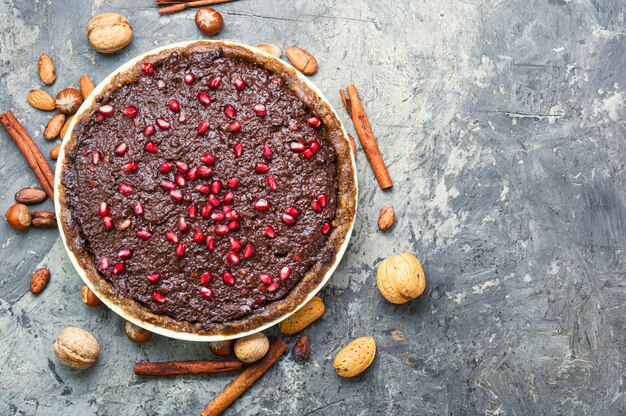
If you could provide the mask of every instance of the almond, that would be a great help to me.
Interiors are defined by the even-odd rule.
[[[284,333],[290,335],[296,334],[304,329],[313,322],[323,315],[325,309],[323,301],[319,297],[315,296],[311,300],[295,313],[283,321],[279,323],[279,330]]]
[[[43,190],[36,188],[28,187],[30,188],[24,188],[19,191],[15,194],[15,198],[16,202],[27,205],[36,204],[42,202],[47,198],[47,194]]]
[[[95,88],[94,84],[91,79],[87,76],[83,74],[80,78],[80,90],[83,100],[86,100],[87,98],[90,94]]]
[[[58,113],[50,119],[43,133],[44,138],[50,141],[58,137],[64,125],[66,116],[64,114]]]
[[[56,217],[54,212],[40,211],[33,211],[32,214],[31,225],[38,228],[56,228],[57,224]]]
[[[60,151],[61,145],[62,144],[59,144],[57,145],[51,149],[49,155],[52,160],[57,160]]]
[[[73,115],[78,109],[81,105],[83,101],[82,96],[78,91],[72,88],[66,88],[57,94],[55,98],[55,104],[58,111],[64,114],[69,115]]]
[[[311,75],[315,73],[318,68],[318,64],[316,59],[307,51],[297,46],[290,46],[285,53],[287,57],[294,67],[298,70],[305,75]]]
[[[62,129],[61,130],[60,135],[62,140],[66,139],[65,138],[66,133],[72,121],[74,116],[73,115],[69,117],[68,117],[65,122]]]
[[[45,268],[41,268],[36,270],[32,276],[30,286],[30,291],[34,294],[38,294],[44,290],[48,283],[50,279],[50,273],[49,269]]]
[[[38,60],[38,65],[39,75],[41,79],[46,85],[50,85],[54,83],[56,79],[56,72],[52,61],[49,55],[43,53]]]
[[[53,98],[49,94],[44,91],[38,89],[34,89],[29,91],[27,98],[30,105],[38,109],[47,111],[51,111],[55,109],[55,102]]]
[[[349,344],[336,355],[334,362],[334,367],[338,374],[343,377],[353,377],[361,373],[368,368],[375,358],[376,350],[375,340],[371,337],[362,337],[356,339]]]
[[[394,209],[392,205],[384,205],[381,210],[378,221],[378,226],[381,231],[384,231],[392,227],[395,221],[395,214]]]
[[[281,49],[277,46],[273,44],[260,44],[256,46],[258,48],[276,57],[276,58],[280,58],[281,54]]]

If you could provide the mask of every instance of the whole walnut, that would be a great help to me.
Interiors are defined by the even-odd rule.
[[[66,327],[59,335],[54,345],[54,351],[59,360],[64,364],[73,368],[84,369],[91,367],[97,360],[100,351],[98,342],[92,334],[80,328],[74,327]]]
[[[426,282],[422,266],[415,256],[409,253],[402,253],[388,258],[381,262],[378,267],[377,276],[377,284],[380,291],[384,298],[390,302],[396,304],[402,304],[418,297],[424,292],[426,286]]]
[[[234,346],[234,352],[238,359],[246,363],[251,363],[259,360],[265,356],[269,348],[269,339],[262,333],[258,333],[236,340]]]
[[[90,43],[95,50],[99,52],[109,54],[114,53],[122,49],[130,43],[132,39],[132,28],[127,18],[122,15],[115,13],[105,13],[94,16],[88,23],[86,29],[87,35]]]

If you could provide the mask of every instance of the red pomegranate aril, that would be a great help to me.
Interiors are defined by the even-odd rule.
[[[213,89],[217,89],[220,86],[221,82],[221,77],[215,77],[211,79],[209,83],[209,88]]]
[[[208,198],[208,203],[214,207],[218,207],[220,205],[220,201],[219,200],[215,195],[211,194],[210,194]]]
[[[170,109],[175,112],[179,112],[180,110],[180,105],[178,101],[174,99],[170,99],[168,103]]]
[[[202,274],[200,278],[200,283],[203,284],[207,284],[211,281],[212,277],[211,273],[207,272],[206,272]]]
[[[255,172],[260,173],[265,173],[269,171],[270,170],[270,166],[268,164],[262,163],[257,163],[256,167],[255,168]]]
[[[226,214],[232,211],[233,209],[232,207],[228,205],[224,205],[223,207],[222,205],[222,211],[225,215]]]
[[[183,162],[179,161],[175,162],[176,167],[180,173],[184,174],[188,172],[189,169],[187,164]]]
[[[207,236],[206,243],[207,248],[211,251],[215,250],[214,249],[214,238],[211,236]]]
[[[195,76],[191,73],[189,73],[184,76],[184,82],[189,85],[193,83],[195,79]]]
[[[237,253],[233,252],[229,252],[226,256],[227,260],[232,264],[236,264],[240,261],[240,257]]]
[[[259,278],[263,283],[267,285],[271,284],[273,280],[271,276],[270,275],[265,273],[261,273],[259,276]]]
[[[291,269],[288,267],[286,266],[282,268],[279,273],[280,279],[283,280],[287,279],[290,275],[291,273]]]
[[[211,189],[212,193],[217,194],[222,190],[222,186],[223,186],[222,182],[219,180],[215,180],[211,182]]]
[[[232,237],[229,238],[231,247],[234,252],[238,252],[241,250],[242,246],[241,242],[238,240]]]
[[[158,118],[154,121],[161,130],[166,130],[170,128],[170,124],[169,122],[162,118]]]
[[[219,224],[220,225],[216,225],[215,230],[216,235],[224,235],[228,233],[229,231],[229,229],[227,225]]]
[[[304,151],[305,149],[305,145],[299,142],[295,141],[290,143],[290,147],[293,152],[299,153]]]
[[[210,96],[205,92],[200,92],[197,97],[200,102],[203,106],[208,106],[210,103]]]
[[[175,189],[176,185],[172,182],[165,180],[164,179],[161,183],[161,187],[165,190],[167,190],[171,191]]]
[[[272,156],[272,151],[270,146],[268,142],[267,141],[264,145],[264,156],[267,160],[271,160]]]
[[[261,211],[265,211],[269,209],[271,205],[270,202],[264,199],[258,199],[254,204],[254,205],[256,209]]]
[[[239,183],[239,179],[235,177],[231,178],[230,178],[227,183],[228,188],[233,189],[237,187]]]
[[[275,238],[276,234],[275,230],[274,229],[271,225],[267,225],[264,232],[264,236],[271,239]]]
[[[106,229],[110,229],[113,228],[114,225],[113,218],[109,216],[107,216],[103,218],[103,223]]]
[[[328,200],[327,195],[322,193],[320,194],[318,194],[316,198],[319,203],[320,203],[322,207],[326,207]]]
[[[236,157],[238,157],[242,156],[243,152],[243,144],[241,143],[236,143],[234,147],[234,153]]]
[[[97,165],[100,163],[102,156],[101,152],[99,151],[92,151],[91,154],[92,165]]]
[[[207,166],[201,166],[197,168],[197,176],[200,178],[206,178],[212,175],[212,168]]]
[[[241,77],[236,77],[233,81],[234,86],[235,86],[238,91],[242,91],[246,86],[246,84]]]
[[[177,243],[180,241],[178,236],[175,232],[171,231],[169,231],[165,233],[165,238],[169,241],[173,243]]]
[[[141,64],[141,68],[144,73],[148,75],[152,75],[154,72],[154,64],[145,62]]]
[[[153,135],[156,131],[155,127],[153,125],[149,125],[147,126],[146,126],[143,133],[145,137],[149,137]]]
[[[229,230],[234,230],[238,229],[240,224],[239,223],[238,221],[230,221],[227,226]]]
[[[134,213],[136,216],[140,216],[144,215],[144,211],[143,204],[140,202],[136,202],[133,207]]]
[[[224,107],[224,112],[227,117],[233,119],[236,117],[237,113],[237,111],[234,106],[230,104],[226,104]]]
[[[234,197],[234,193],[230,191],[226,191],[224,195],[223,200],[224,203],[229,203],[233,201]]]
[[[274,281],[268,286],[267,287],[267,291],[270,292],[276,291],[279,287],[280,286],[280,282],[278,281]]]
[[[235,210],[232,210],[225,213],[225,215],[226,219],[230,221],[240,219],[240,217],[239,213]]]
[[[314,155],[310,148],[306,148],[302,153],[306,159],[311,159]]]
[[[188,230],[189,226],[185,217],[181,216],[178,220],[178,226],[179,230],[184,231]]]
[[[127,196],[131,194],[133,191],[134,190],[132,186],[126,183],[120,183],[119,188],[120,193]]]
[[[125,143],[120,143],[115,147],[114,152],[117,156],[123,156],[126,152],[128,148],[127,144]]]
[[[178,202],[182,202],[183,198],[182,192],[179,190],[175,189],[170,191],[170,196],[174,201]]]
[[[193,219],[194,218],[197,216],[197,205],[194,203],[193,203],[188,206],[187,211],[189,218]]]
[[[131,249],[123,248],[124,249],[120,249],[118,253],[118,257],[122,259],[127,259],[131,258],[133,253]]]
[[[311,117],[307,120],[307,124],[312,127],[315,128],[319,127],[321,125],[321,121],[319,118],[315,117]]]
[[[330,232],[332,227],[329,221],[325,220],[324,222],[323,220],[321,231],[323,235],[328,235]]]
[[[298,208],[289,206],[285,211],[288,214],[292,216],[296,217],[300,214],[300,210]]]
[[[285,213],[283,213],[281,217],[282,221],[287,224],[290,225],[294,224],[296,221],[295,217],[292,216],[292,215]]]
[[[167,161],[163,163],[162,163],[159,168],[160,173],[165,174],[170,172],[172,168],[172,163],[168,161]]]
[[[249,259],[247,258],[251,257],[254,252],[254,248],[253,244],[249,243],[245,248],[243,254],[243,258],[245,259]]]
[[[102,258],[99,263],[99,268],[101,271],[105,271],[108,270],[109,266],[109,262],[108,258]]]
[[[100,106],[98,110],[99,113],[104,116],[107,117],[111,116],[113,114],[114,110],[113,106],[107,104],[107,105]]]
[[[119,261],[114,267],[112,272],[115,275],[119,274],[125,270],[125,265],[123,261]]]
[[[105,202],[101,202],[98,207],[98,213],[100,217],[105,217],[109,215],[110,213],[110,209],[107,203]]]
[[[132,223],[133,222],[129,219],[125,219],[118,225],[117,229],[121,231],[123,231],[127,229]]]
[[[138,230],[136,233],[136,235],[139,239],[144,240],[144,241],[149,239],[151,236],[152,235],[150,231],[148,230]]]
[[[159,273],[153,273],[149,275],[148,274],[147,278],[150,282],[155,283],[159,281],[161,277]]]
[[[157,291],[155,291],[154,293],[153,291],[152,297],[154,301],[160,304],[164,304],[166,300],[164,296],[164,295]]]
[[[210,214],[211,215],[212,208],[210,205],[206,205],[201,208],[201,214],[202,218],[209,218]]]
[[[196,185],[195,189],[200,192],[208,195],[210,192],[210,187],[207,185],[203,184],[199,184],[197,185]]]
[[[275,178],[272,176],[267,176],[265,179],[266,183],[267,183],[271,190],[275,191],[277,188],[277,184]]]
[[[318,151],[320,147],[320,145],[318,141],[314,140],[309,143],[309,147],[313,153],[314,154],[316,154]]]
[[[178,257],[183,257],[185,253],[186,247],[184,242],[183,242],[176,244],[175,252]]]
[[[186,181],[185,177],[179,174],[177,175],[175,175],[175,183],[180,187],[185,187],[186,185]]]
[[[232,133],[236,133],[240,131],[242,127],[241,121],[235,120],[231,122],[229,126],[229,131]]]
[[[150,153],[157,153],[157,148],[155,144],[151,142],[147,142],[144,147],[146,151],[147,151]]]
[[[126,107],[122,110],[123,114],[124,114],[129,117],[132,118],[136,117],[138,113],[138,109],[135,106],[131,105]]]
[[[197,177],[198,168],[196,167],[191,167],[187,173],[187,178],[190,180],[195,180]]]
[[[226,284],[230,285],[234,285],[234,278],[232,274],[228,271],[225,271],[223,274],[223,280]]]
[[[265,105],[258,103],[253,107],[254,112],[259,116],[265,116],[267,113]]]
[[[207,165],[209,165],[210,166],[214,164],[215,160],[214,156],[213,155],[209,153],[206,153],[201,156],[201,161]]]
[[[122,166],[122,170],[127,173],[130,173],[136,171],[138,168],[138,163],[136,162],[131,162],[127,163]]]
[[[322,212],[323,208],[321,204],[316,200],[313,200],[311,204],[314,211],[317,212]]]
[[[207,287],[202,287],[200,290],[201,295],[206,299],[209,300],[213,299],[214,295],[214,294],[213,290]]]
[[[203,243],[206,238],[206,237],[203,233],[199,232],[195,232],[192,237],[193,241],[199,244]]]
[[[209,127],[209,123],[206,121],[201,121],[198,126],[197,133],[198,131],[198,135],[203,135],[208,131]]]
[[[223,213],[218,211],[214,211],[211,215],[211,219],[216,222],[223,221],[225,217],[225,213],[224,215]]]

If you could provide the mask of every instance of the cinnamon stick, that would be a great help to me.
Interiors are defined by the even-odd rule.
[[[200,416],[216,416],[222,413],[275,363],[285,351],[288,347],[286,343],[277,338],[271,345],[265,357],[259,361],[249,366],[231,383],[202,411]]]
[[[244,362],[238,361],[194,360],[190,361],[153,362],[139,362],[134,364],[134,371],[136,375],[159,376],[170,376],[196,374],[207,374],[233,371],[242,368]]]
[[[380,186],[383,190],[391,188],[393,184],[375,139],[368,119],[359,97],[355,86],[352,84],[347,87],[348,98],[342,90],[341,95],[342,101],[352,120],[362,146],[373,170],[375,176]]]
[[[49,164],[19,121],[15,117],[12,112],[10,111],[0,114],[0,121],[23,155],[45,191],[49,198],[54,202],[54,174]]]
[[[173,6],[163,7],[159,9],[159,14],[164,15],[162,14],[167,14],[176,12],[188,9],[188,8],[206,6],[225,3],[235,1],[233,0],[197,0],[174,5]]]

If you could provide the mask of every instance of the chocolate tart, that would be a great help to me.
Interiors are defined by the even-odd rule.
[[[357,191],[354,161],[346,133],[334,110],[318,90],[292,67],[260,50],[235,43],[216,41],[199,41],[160,48],[132,60],[102,82],[80,108],[73,121],[58,159],[55,184],[57,217],[68,253],[84,281],[104,303],[128,320],[163,335],[192,340],[214,340],[238,337],[273,326],[305,304],[327,281],[346,248],[355,217]]]

